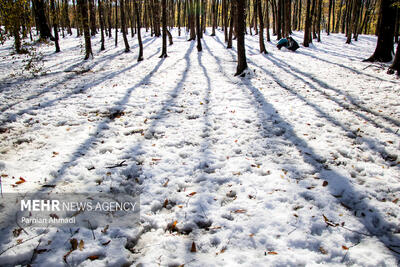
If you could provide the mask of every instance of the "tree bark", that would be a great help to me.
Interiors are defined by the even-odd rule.
[[[267,54],[267,53],[264,42],[264,21],[262,11],[262,5],[261,0],[257,0],[257,5],[259,20],[260,26],[259,33],[259,37],[260,53],[262,53]]]
[[[143,45],[141,35],[141,26],[140,11],[137,2],[139,0],[134,0],[134,5],[136,17],[137,23],[137,32],[138,36],[139,50],[139,55],[137,61],[139,62],[143,60]]]
[[[369,62],[388,62],[392,60],[392,56],[394,37],[394,29],[396,13],[396,9],[393,5],[396,0],[382,0],[381,2],[380,13],[381,21],[379,26],[378,37],[377,45],[375,51],[371,57],[365,60]]]
[[[125,5],[124,0],[120,0],[120,9],[121,29],[123,37],[125,48],[125,52],[129,52],[130,50],[130,48],[129,43],[127,39],[126,25],[125,12]]]
[[[236,12],[237,24],[236,22],[237,28],[237,50],[238,62],[237,69],[235,75],[235,76],[240,75],[247,69],[247,65],[245,49],[245,0],[237,0]]]
[[[306,19],[305,24],[304,35],[303,46],[308,47],[309,47],[310,40],[311,34],[310,35],[311,25],[311,17],[310,10],[311,0],[307,0],[306,9]]]
[[[55,52],[58,53],[60,52],[59,40],[58,29],[58,18],[56,12],[54,0],[51,0],[50,3],[51,12],[52,16],[53,24],[54,36],[55,48],[56,48]]]
[[[98,0],[99,18],[100,23],[101,37],[101,49],[99,50],[103,51],[105,50],[105,46],[104,27],[104,14],[102,0]]]
[[[32,1],[36,24],[40,33],[40,40],[44,40],[48,38],[50,38],[50,40],[54,41],[54,37],[51,34],[50,28],[49,27],[47,23],[47,19],[45,13],[45,7],[43,1],[44,0],[34,0]]]
[[[166,0],[163,0],[161,1],[162,5],[162,52],[160,56],[160,58],[165,58],[168,56],[167,53],[167,16],[166,11],[167,13],[166,6]]]
[[[79,7],[82,26],[84,34],[85,44],[85,55],[84,60],[90,59],[89,58],[91,54],[93,58],[91,44],[90,33],[89,28],[88,13],[87,0],[77,0],[78,5]]]

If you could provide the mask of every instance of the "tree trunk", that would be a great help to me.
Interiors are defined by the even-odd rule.
[[[311,17],[310,10],[311,0],[307,0],[306,9],[306,17],[304,33],[304,39],[303,44],[305,47],[309,47],[309,43],[311,42],[310,38],[311,36],[310,32],[311,28]]]
[[[141,35],[141,26],[140,11],[137,2],[139,0],[134,0],[134,5],[136,17],[137,23],[137,32],[138,36],[139,50],[139,55],[137,61],[139,62],[143,60],[143,45]]]
[[[69,2],[68,0],[64,0],[62,12],[63,12],[63,19],[65,24],[67,28],[67,31],[69,35],[72,35],[71,25],[69,17],[68,6],[68,2]]]
[[[50,5],[53,23],[54,36],[55,46],[56,50],[55,51],[56,53],[60,52],[59,40],[58,29],[58,18],[56,12],[54,0],[51,0],[50,3]]]
[[[115,0],[115,47],[119,46],[118,45],[118,0]]]
[[[101,37],[101,51],[105,50],[104,29],[104,18],[103,9],[102,0],[98,0],[98,4],[99,18],[100,23]]]
[[[84,34],[85,44],[85,55],[84,60],[90,59],[89,58],[91,54],[93,58],[91,45],[91,41],[89,27],[88,15],[88,11],[87,0],[77,0],[78,5],[79,7],[81,20],[82,22],[82,26]]]
[[[162,5],[162,53],[160,56],[160,58],[166,58],[167,56],[167,14],[166,0],[163,0],[161,1]]]
[[[260,53],[264,53],[267,54],[267,53],[264,42],[264,23],[262,11],[262,5],[261,0],[257,0],[257,6],[259,19],[260,27],[259,33],[259,37]]]
[[[228,42],[227,47],[228,49],[232,48],[232,43],[233,31],[234,9],[234,1],[231,1],[230,4],[231,4],[230,13],[230,20],[229,29]]]
[[[378,37],[377,45],[374,53],[371,57],[365,60],[369,62],[388,62],[392,60],[393,43],[394,35],[394,29],[396,13],[396,9],[393,5],[396,0],[382,0],[381,3],[380,12],[381,22],[379,26]]]
[[[201,30],[202,32],[200,21],[200,0],[196,0],[196,28],[197,44],[197,48],[198,52],[200,52],[202,51],[201,36]]]
[[[95,36],[97,32],[96,28],[96,24],[95,7],[94,0],[87,0],[89,1],[89,5],[90,23],[90,28],[91,36]]]
[[[235,75],[235,76],[240,75],[247,69],[247,65],[245,49],[245,0],[237,0],[236,12],[237,24],[236,22],[237,28],[237,50],[238,62],[237,69]]]
[[[44,0],[33,0],[32,3],[35,16],[35,19],[36,25],[40,33],[40,40],[44,40],[48,38],[50,38],[50,40],[54,41],[54,37],[51,35],[51,31],[47,23],[47,19],[45,13],[45,7],[43,1]]]
[[[124,0],[120,0],[120,11],[121,17],[120,15],[121,23],[121,29],[123,37],[125,48],[125,52],[129,52],[130,51],[130,47],[127,38],[126,26],[125,11],[125,5]]]

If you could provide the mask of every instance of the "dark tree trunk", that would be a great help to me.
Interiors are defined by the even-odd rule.
[[[51,0],[50,2],[52,18],[53,22],[54,38],[55,46],[56,50],[55,51],[56,53],[60,52],[59,40],[58,29],[58,17],[56,13],[55,5],[54,0]]]
[[[318,16],[316,22],[317,23],[316,28],[318,37],[317,41],[320,42],[321,42],[321,27],[320,29],[321,23],[322,6],[322,0],[319,0],[318,5]]]
[[[137,23],[137,32],[138,36],[139,50],[139,54],[138,59],[137,61],[139,62],[143,60],[143,45],[141,35],[141,26],[140,11],[137,2],[139,0],[134,0],[134,4],[136,17]]]
[[[260,53],[264,53],[267,54],[267,53],[264,42],[264,21],[262,11],[262,5],[261,0],[257,0],[257,5],[259,20],[260,26],[259,37]]]
[[[62,12],[63,12],[63,19],[65,24],[67,28],[67,31],[69,35],[72,35],[71,25],[69,15],[68,2],[69,2],[68,0],[64,0]]]
[[[374,53],[371,57],[365,60],[369,62],[388,62],[392,60],[392,54],[394,42],[394,29],[396,13],[396,9],[393,5],[396,0],[382,0],[381,3],[380,12],[381,22],[379,26],[378,37],[377,45]]]
[[[178,32],[178,36],[181,36],[181,0],[178,0],[177,16]]]
[[[44,0],[33,0],[32,3],[35,16],[35,21],[38,29],[40,33],[40,40],[44,40],[48,38],[50,38],[50,40],[54,41],[54,37],[51,35],[51,31],[47,23],[47,19],[45,13],[45,7],[43,1]]]
[[[118,0],[115,0],[115,47],[117,47],[118,43]]]
[[[231,1],[230,4],[231,4],[230,13],[230,20],[229,29],[228,42],[227,47],[228,49],[232,48],[232,43],[233,31],[233,27],[234,21],[233,23],[234,17],[234,1]]]
[[[108,37],[111,38],[112,36],[112,0],[108,0],[109,2],[108,17],[107,21],[108,19]]]
[[[269,5],[268,1],[270,0],[267,0],[265,5],[266,7],[266,25],[267,41],[269,42],[271,41],[270,34],[270,30],[269,32],[270,26],[270,18]]]
[[[283,0],[278,0],[278,2],[276,15],[277,31],[276,29],[277,36],[277,40],[280,40],[282,37],[282,7],[283,9],[282,4]]]
[[[98,0],[99,18],[100,23],[101,37],[101,51],[105,50],[105,46],[104,28],[104,16],[102,0]]]
[[[92,53],[91,42],[89,27],[88,14],[88,9],[87,0],[77,0],[78,5],[79,7],[81,20],[82,22],[82,26],[84,34],[85,44],[85,55],[84,59],[86,60],[89,59],[90,55],[94,56],[93,55]]]
[[[237,16],[236,15],[237,21],[236,23],[237,27],[237,50],[238,62],[237,69],[235,75],[235,76],[240,75],[247,69],[247,65],[245,49],[245,0],[237,0],[236,12]]]
[[[197,48],[198,52],[200,52],[202,51],[201,36],[201,31],[202,31],[200,23],[200,0],[196,0],[196,28],[197,44]]]
[[[90,31],[92,36],[95,36],[97,32],[96,27],[96,22],[95,7],[94,0],[87,0],[89,1],[89,5],[90,23]]]
[[[216,4],[216,0],[212,0],[212,32],[211,36],[215,36],[215,30],[217,26],[217,15]]]
[[[310,10],[311,0],[307,0],[306,9],[306,17],[304,33],[304,39],[303,44],[305,47],[309,47],[309,43],[311,42],[310,38],[311,36],[310,32],[311,28],[311,17]]]
[[[330,35],[331,18],[332,9],[333,1],[334,0],[329,0],[329,7],[328,14],[327,29],[327,35]]]
[[[162,52],[160,56],[160,58],[166,58],[167,56],[167,13],[166,0],[163,0],[161,1],[162,5]]]
[[[125,10],[125,5],[124,0],[120,0],[120,9],[121,17],[120,15],[121,23],[121,29],[123,37],[125,48],[125,52],[129,52],[130,50],[129,41],[128,43],[127,36],[126,27]]]

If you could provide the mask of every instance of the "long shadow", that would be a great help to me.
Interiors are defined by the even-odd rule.
[[[78,146],[78,148],[72,153],[71,157],[68,162],[64,163],[57,171],[57,176],[52,180],[47,182],[55,185],[63,178],[66,172],[69,167],[74,165],[77,160],[85,155],[96,143],[95,141],[98,139],[101,133],[109,128],[107,125],[114,121],[110,118],[106,118],[100,122],[99,122],[95,130],[95,135],[91,136]],[[126,105],[134,90],[138,88],[143,84],[147,83],[158,70],[164,62],[164,60],[160,60],[154,68],[154,69],[147,74],[143,79],[127,90],[123,98],[115,103],[114,107],[110,109],[112,110],[123,111]],[[41,188],[35,192],[31,192],[33,196],[38,195],[42,193],[48,193],[52,191],[47,188]],[[15,222],[15,218],[9,218],[6,223],[4,220],[1,225],[8,226]],[[0,244],[7,239],[4,234],[0,236]],[[3,230],[6,232],[8,228],[4,227]],[[158,54],[158,50],[155,54]],[[135,66],[138,64],[140,63],[136,63]]]
[[[83,88],[78,88],[64,95],[48,101],[43,103],[39,106],[33,106],[19,111],[15,113],[8,114],[8,118],[0,120],[0,126],[4,126],[7,123],[11,121],[15,121],[17,117],[35,110],[36,111],[45,108],[47,108],[62,100],[68,99],[70,97],[74,95],[83,93],[89,89],[96,86],[109,79],[111,79],[121,74],[134,68],[140,64],[140,62],[138,62],[121,70],[113,72],[99,79],[95,82],[92,82],[90,85]],[[159,53],[159,48],[156,52],[151,55],[148,59],[153,57]],[[64,82],[68,81],[65,78]]]
[[[382,118],[396,126],[400,127],[400,121],[394,119],[384,115],[378,113],[357,103],[357,102],[351,95],[347,94],[340,90],[335,88],[320,80],[313,76],[312,74],[303,72],[289,64],[271,55],[270,56],[262,55],[268,60],[269,60],[277,66],[285,70],[290,73],[290,69],[291,70],[300,74],[319,84],[320,87],[333,91],[349,99],[350,104],[369,114]],[[392,129],[387,128],[361,113],[348,109],[345,104],[331,96],[328,98],[333,101],[342,107],[350,111],[360,117],[373,124],[377,127],[384,129],[389,132],[396,134]],[[304,83],[306,83],[325,96],[328,97],[323,91],[313,86],[308,82],[296,75],[296,79],[297,78],[301,79]],[[287,67],[282,66],[286,65]]]
[[[340,63],[330,61],[326,59],[319,57],[316,56],[311,53],[305,52],[305,49],[301,49],[303,50],[297,50],[296,54],[297,53],[304,55],[329,64],[338,66],[357,74],[365,76],[371,78],[381,81],[397,84],[397,82],[392,81],[378,77],[368,74],[363,72]]]
[[[273,105],[268,102],[260,91],[252,84],[250,79],[245,79],[242,84],[247,88],[242,90],[247,93],[250,99],[255,103],[255,107],[261,107],[257,111],[259,119],[259,123],[265,127],[270,127],[265,123],[272,118],[279,124],[283,124],[286,131],[285,136],[290,143],[294,145],[301,155],[305,163],[309,164],[313,169],[314,173],[320,172],[322,180],[329,180],[328,189],[331,195],[341,199],[338,204],[343,204],[354,212],[358,221],[363,224],[369,233],[368,235],[377,237],[381,243],[385,245],[395,258],[399,258],[400,251],[394,249],[400,245],[400,237],[394,235],[392,231],[397,226],[386,221],[379,211],[375,207],[368,203],[368,199],[363,192],[358,191],[350,181],[350,179],[333,170],[325,170],[325,166],[321,161],[322,156],[315,152],[313,148],[309,146],[307,142],[300,138],[295,132],[292,126],[283,119]],[[286,90],[291,89],[278,80],[277,84]],[[343,187],[345,191],[338,197],[337,194]],[[271,73],[267,72],[275,81],[277,77]],[[364,217],[357,217],[356,214],[364,214]],[[219,37],[215,41],[220,42]]]
[[[336,120],[324,111],[317,105],[311,102],[303,96],[301,95],[295,90],[289,87],[274,74],[267,70],[263,67],[258,65],[249,59],[247,61],[262,70],[267,74],[272,77],[277,84],[283,89],[287,91],[293,95],[297,97],[320,114],[324,118],[326,119],[334,125],[340,128],[347,133],[348,136],[353,136],[355,135],[353,131],[345,126],[344,124]],[[370,139],[362,138],[361,140],[373,151],[377,151],[386,162],[387,156],[384,148],[376,149],[382,147],[378,143]],[[317,88],[303,79],[299,76],[293,73],[289,72],[292,76],[303,81],[316,90]],[[219,38],[214,39],[222,45],[223,45]],[[279,68],[284,68],[278,64],[276,64]]]
[[[34,95],[29,96],[26,100],[31,100],[39,97],[44,94],[49,92],[61,85],[69,81],[80,78],[82,77],[76,74],[72,74],[65,77],[60,81],[53,83]],[[118,56],[119,56],[125,53],[122,51],[118,51],[118,52],[102,57],[102,60],[95,61],[94,63],[90,64],[89,69],[91,69],[100,63],[106,64],[113,59]],[[41,109],[38,107],[30,107],[32,108],[25,109],[16,113],[11,113],[10,116],[15,117],[18,115],[21,115],[32,110]],[[65,71],[71,71],[77,67],[83,64],[85,62],[80,61],[68,67]],[[0,109],[0,112],[4,112],[9,109],[21,102],[19,101],[8,105]],[[4,124],[8,120],[0,120],[0,126]],[[152,40],[153,41],[148,43],[145,47],[149,45],[155,41],[154,37]],[[15,84],[7,84],[7,86],[15,86]],[[27,80],[21,80],[22,83]],[[65,95],[74,95],[75,93],[70,94]],[[62,97],[63,100],[68,97]],[[100,81],[104,81],[104,79],[100,79]],[[121,73],[115,72],[119,75]],[[154,57],[153,55],[148,58]],[[100,83],[96,83],[96,85],[98,84]],[[77,90],[78,92],[81,90]]]

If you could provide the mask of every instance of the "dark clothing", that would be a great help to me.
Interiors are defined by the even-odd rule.
[[[292,51],[296,51],[299,47],[298,43],[291,37],[289,37],[288,40],[289,46],[288,44],[287,48]]]

